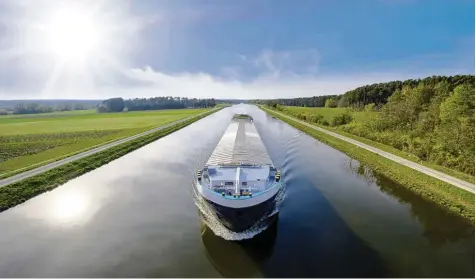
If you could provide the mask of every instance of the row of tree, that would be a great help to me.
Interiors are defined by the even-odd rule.
[[[169,109],[198,108],[215,107],[216,103],[215,99],[205,99],[173,97],[167,97],[139,98],[125,100],[122,98],[111,98],[103,101],[98,107],[98,112],[121,112],[126,110],[129,111],[154,110]]]
[[[410,79],[403,81],[394,81],[362,86],[349,91],[341,95],[329,95],[288,99],[260,100],[253,100],[253,103],[270,105],[279,104],[287,106],[316,107],[353,107],[362,108],[368,104],[375,104],[378,108],[385,104],[390,96],[397,90],[402,90],[404,87],[409,88],[415,88],[420,84],[424,84],[430,87],[434,87],[441,82],[445,82],[448,86],[450,91],[459,85],[466,84],[474,84],[475,80],[475,75],[457,75],[455,76],[434,76],[421,79]]]
[[[474,83],[466,83],[456,86],[444,80],[436,84],[430,84],[422,81],[416,86],[407,86],[397,90],[389,97],[387,102],[373,118],[364,123],[344,126],[343,129],[354,134],[387,144],[399,149],[413,154],[423,160],[428,161],[473,175],[475,163],[475,96]]]
[[[415,88],[421,84],[423,84],[429,87],[434,87],[442,82],[448,85],[449,90],[452,90],[456,87],[462,84],[475,84],[475,75],[457,75],[455,76],[434,76],[421,79],[410,79],[403,81],[395,81],[362,86],[347,92],[342,96],[346,97],[350,106],[361,107],[371,103],[375,103],[378,106],[385,104],[390,96],[397,90],[402,90],[404,87],[409,88]]]
[[[412,154],[422,160],[427,161],[472,175],[475,173],[475,95],[474,80],[449,77],[436,83],[436,79],[425,79],[416,84],[408,83],[400,89],[396,88],[379,109],[379,113],[366,113],[365,121],[358,121],[353,119],[352,114],[361,112],[351,108],[346,109],[327,123],[317,110],[306,113],[289,110],[284,106],[274,104],[270,106],[309,122],[325,125],[336,126],[344,131],[391,146],[395,148]],[[373,112],[377,106],[374,102],[365,105],[366,112]],[[455,81],[461,84],[455,85]]]
[[[339,97],[336,95],[322,95],[324,96],[305,97],[286,99],[262,99],[252,100],[251,103],[266,105],[276,107],[277,104],[288,106],[314,107],[324,107],[328,99],[336,99]]]
[[[56,111],[62,111],[81,110],[93,108],[92,106],[84,104],[78,103],[71,104],[65,103],[54,106],[50,106],[42,105],[38,103],[17,103],[13,108],[12,114],[31,114],[46,113]],[[3,114],[7,114],[7,110],[2,110]]]

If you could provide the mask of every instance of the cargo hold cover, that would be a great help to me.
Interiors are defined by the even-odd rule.
[[[252,121],[250,121],[243,119],[239,119],[233,121],[229,126],[220,140],[216,148],[213,152],[206,165],[208,166],[213,165],[247,164],[260,165],[273,165],[267,151]]]

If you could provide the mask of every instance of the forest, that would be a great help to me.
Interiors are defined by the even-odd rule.
[[[350,104],[346,111],[334,117],[330,123],[321,123],[323,118],[318,115],[304,114],[294,115],[302,119],[319,124],[333,126],[337,129],[378,142],[389,145],[395,148],[412,154],[423,160],[463,172],[474,176],[475,152],[475,101],[474,76],[456,76],[452,77],[431,77],[419,80],[396,81],[360,87],[346,93],[333,100],[338,103],[345,97]],[[352,111],[373,111],[365,121],[357,121],[352,118]],[[265,102],[273,108],[287,112],[285,105],[289,103],[279,100]],[[358,102],[359,106],[351,106]]]
[[[193,99],[177,97],[155,97],[153,98],[137,98],[125,100],[122,98],[113,98],[102,101],[102,103],[97,107],[98,112],[120,112],[125,110],[130,111],[155,110],[168,109],[197,108],[201,108],[214,107],[216,104],[215,99],[199,99],[193,98]]]
[[[33,102],[28,103],[19,103],[15,105],[12,109],[12,114],[30,114],[47,113],[55,111],[62,111],[81,110],[90,109],[94,107],[94,106],[88,104],[80,103],[62,103],[54,105],[43,105],[39,103]],[[8,115],[8,109],[0,109],[0,115]]]
[[[453,90],[457,86],[463,84],[475,84],[475,75],[456,75],[454,76],[433,76],[422,79],[410,79],[403,81],[394,81],[362,86],[346,92],[341,95],[328,95],[309,97],[303,97],[290,99],[258,100],[252,100],[253,103],[270,105],[275,104],[279,104],[287,106],[318,107],[347,107],[362,108],[366,105],[373,103],[378,108],[387,103],[388,99],[396,90],[400,90],[404,87],[414,88],[423,83],[428,86],[433,87],[442,82],[448,84],[449,90]]]

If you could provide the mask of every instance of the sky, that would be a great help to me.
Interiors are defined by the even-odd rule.
[[[0,99],[101,99],[113,97],[126,98],[168,96],[206,98],[259,99],[301,97],[343,93],[358,86],[380,82],[438,75],[473,74],[475,65],[474,46],[475,8],[473,0],[293,0],[206,0],[86,0],[80,1],[30,0],[0,0]]]

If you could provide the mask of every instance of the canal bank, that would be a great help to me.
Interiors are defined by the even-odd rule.
[[[405,166],[401,164],[369,151],[311,127],[292,117],[287,117],[268,108],[261,107],[264,111],[277,118],[319,140],[343,152],[349,156],[365,164],[373,170],[385,176],[403,186],[413,191],[424,198],[436,203],[441,206],[447,209],[454,214],[458,214],[469,220],[474,224],[475,217],[474,194],[422,173]]]

